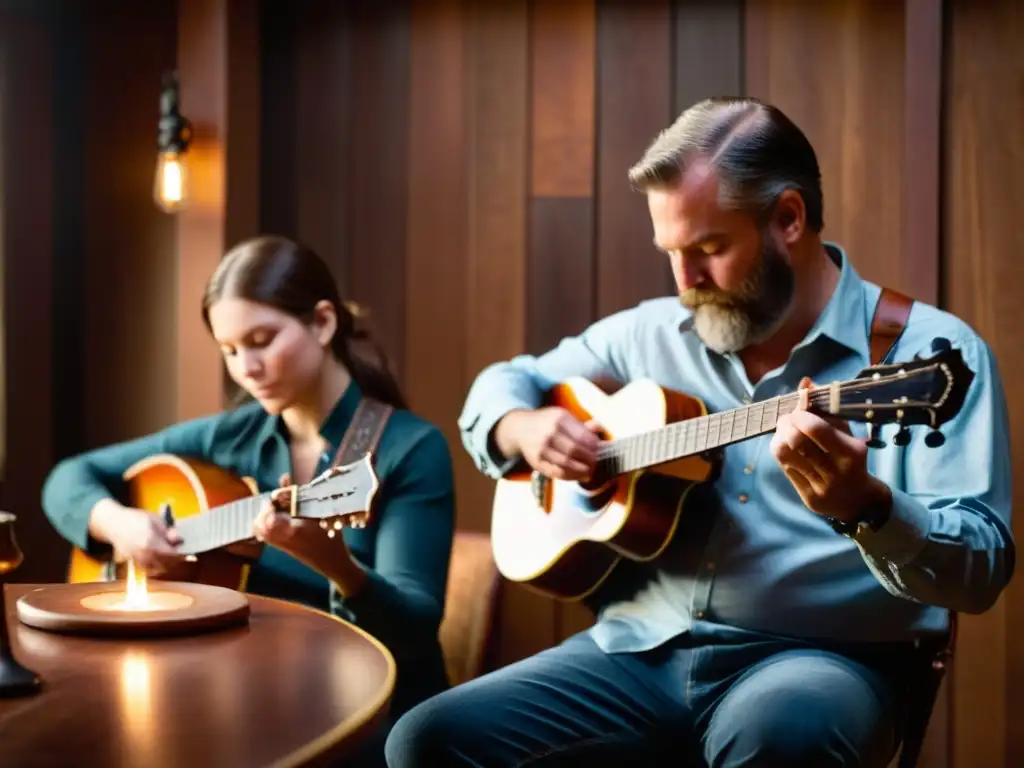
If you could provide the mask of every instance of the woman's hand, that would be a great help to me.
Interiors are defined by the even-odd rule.
[[[160,515],[145,510],[128,507],[109,499],[96,503],[90,518],[90,531],[94,536],[111,544],[117,561],[131,560],[150,575],[156,577],[163,576],[184,564],[183,557],[176,552],[182,540],[175,530],[167,527]]]
[[[288,512],[291,505],[291,494],[294,490],[290,475],[286,474],[279,479],[280,487],[264,506],[254,524],[254,536],[259,540],[283,550],[336,583],[342,594],[351,594],[360,588],[366,577],[365,573],[352,557],[342,535],[330,537],[318,520],[292,517]]]

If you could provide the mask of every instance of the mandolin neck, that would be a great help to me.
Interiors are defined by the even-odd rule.
[[[598,469],[607,476],[631,472],[698,454],[775,431],[779,417],[795,410],[799,402],[799,394],[793,393],[730,410],[674,423],[649,431],[607,442],[599,450]]]
[[[177,551],[185,555],[199,554],[223,547],[252,538],[253,526],[265,502],[271,498],[271,491],[259,495],[247,497],[214,507],[203,513],[175,521],[175,527],[184,541]]]

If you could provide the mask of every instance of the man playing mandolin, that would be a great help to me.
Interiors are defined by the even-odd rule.
[[[981,613],[993,605],[1012,575],[1015,551],[1011,530],[1011,476],[1006,405],[997,365],[985,343],[964,322],[931,306],[907,301],[860,278],[844,250],[822,240],[823,200],[816,153],[802,132],[779,109],[747,97],[698,102],[660,134],[628,176],[647,198],[656,244],[670,262],[680,296],[650,300],[600,321],[539,357],[524,355],[484,370],[473,385],[460,420],[465,445],[482,470],[502,485],[523,477],[521,525],[538,527],[557,514],[580,514],[588,497],[570,481],[590,479],[598,469],[651,466],[675,439],[673,458],[721,445],[717,476],[693,486],[666,546],[646,560],[623,557],[587,597],[597,624],[553,648],[437,696],[411,710],[390,734],[386,751],[391,768],[433,765],[562,765],[602,758],[615,764],[745,766],[886,766],[903,739],[916,675],[950,632],[951,612]],[[667,391],[683,393],[723,418],[697,416],[693,431],[662,432],[660,442],[615,453],[593,404],[623,422],[666,421],[664,399],[631,397],[628,408],[592,396],[582,409],[551,404],[550,393],[576,377],[627,384],[651,379]],[[527,561],[557,538],[554,524],[545,535],[526,536],[518,556]],[[513,524],[498,530],[499,504],[495,500],[495,550],[500,553]],[[587,576],[587,560],[580,558],[562,576]],[[663,513],[670,522],[680,500],[666,497]],[[884,365],[850,386],[884,354]]]

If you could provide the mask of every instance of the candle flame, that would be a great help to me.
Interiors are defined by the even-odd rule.
[[[144,610],[148,605],[148,594],[146,573],[144,569],[136,569],[135,565],[133,560],[128,560],[127,565],[126,587],[123,607],[128,610]]]

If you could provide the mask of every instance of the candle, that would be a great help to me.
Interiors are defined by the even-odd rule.
[[[194,601],[191,596],[168,590],[149,591],[145,571],[141,569],[136,570],[133,561],[128,560],[124,592],[104,591],[87,596],[80,601],[83,608],[96,611],[120,611],[129,612],[178,610],[189,607]]]

